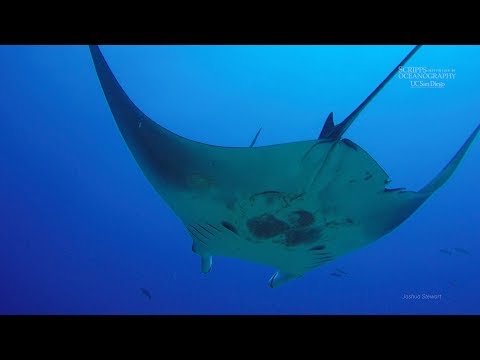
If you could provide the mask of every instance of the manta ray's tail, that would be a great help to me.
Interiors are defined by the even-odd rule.
[[[374,90],[348,117],[339,124],[335,125],[333,119],[333,113],[330,113],[318,138],[319,139],[340,139],[358,116],[364,109],[380,92],[393,78],[398,71],[411,59],[416,52],[420,49],[421,45],[417,45],[407,55]]]
[[[442,186],[451,176],[455,171],[458,166],[477,135],[480,131],[480,124],[479,124],[455,155],[450,161],[434,179],[419,191],[419,193],[429,196]]]

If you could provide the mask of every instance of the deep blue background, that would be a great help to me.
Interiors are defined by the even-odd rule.
[[[191,252],[191,241],[181,224],[141,174],[118,131],[102,91],[86,46],[0,46],[0,314],[465,314],[480,314],[480,212],[478,208],[480,201],[480,138],[476,141],[452,179],[398,229],[377,242],[341,258],[279,288],[271,290],[266,282],[275,269],[237,259],[215,257],[213,271],[205,277],[200,272],[199,257]],[[260,125],[264,128],[257,146],[316,138],[330,110],[339,122],[353,110],[413,47],[409,46],[101,46],[108,63],[134,102],[151,118],[182,136],[215,145],[248,146]],[[443,89],[411,89],[407,80],[394,79],[364,112],[346,134],[378,160],[393,180],[391,186],[417,190],[440,171],[480,121],[480,46],[424,46],[408,65],[455,69],[457,76]],[[402,300],[403,294],[442,294],[441,300]],[[456,247],[465,248],[471,255],[439,252]],[[344,277],[329,275],[339,267],[349,273]],[[142,286],[152,293],[151,301],[141,291]]]

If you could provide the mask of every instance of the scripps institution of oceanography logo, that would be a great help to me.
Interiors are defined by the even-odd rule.
[[[448,82],[456,79],[456,70],[449,68],[439,68],[417,67],[406,67],[400,66],[398,69],[398,78],[402,80],[408,80],[411,88],[445,88]]]

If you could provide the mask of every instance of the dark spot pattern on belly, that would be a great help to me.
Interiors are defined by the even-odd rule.
[[[286,246],[294,246],[302,244],[307,244],[316,241],[321,236],[321,232],[320,228],[308,228],[304,229],[292,229],[286,233]]]
[[[294,227],[305,227],[313,224],[315,219],[312,213],[309,212],[304,210],[296,210],[298,211],[291,212],[289,215],[288,220],[290,224]]]
[[[310,244],[318,240],[322,235],[322,229],[319,227],[312,227],[315,222],[315,217],[311,212],[301,209],[288,213],[286,221],[281,220],[272,214],[266,213],[260,216],[250,218],[246,223],[247,227],[256,240],[264,240],[272,238],[274,243],[282,244],[288,247],[292,247],[304,244]]]
[[[274,237],[284,232],[290,228],[287,223],[278,219],[274,216],[270,214],[263,214],[262,216],[254,217],[247,221],[247,226],[250,232],[256,237],[262,239],[266,239]]]

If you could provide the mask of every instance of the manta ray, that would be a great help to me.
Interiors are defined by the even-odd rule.
[[[343,121],[335,125],[332,112],[327,118],[317,139],[254,147],[259,131],[248,147],[230,147],[216,146],[188,139],[166,129],[145,115],[131,100],[113,74],[98,46],[90,46],[90,51],[100,83],[111,111],[122,136],[144,176],[182,222],[192,240],[192,251],[201,257],[201,272],[208,273],[212,269],[212,256],[234,257],[270,266],[276,270],[267,283],[275,288],[345,254],[378,240],[396,228],[408,218],[437,190],[446,182],[455,171],[480,129],[479,124],[451,160],[432,181],[418,191],[410,191],[403,188],[387,188],[390,180],[386,172],[366,151],[343,135],[366,106],[394,76],[399,69],[419,50],[420,46],[415,46],[375,90]]]

